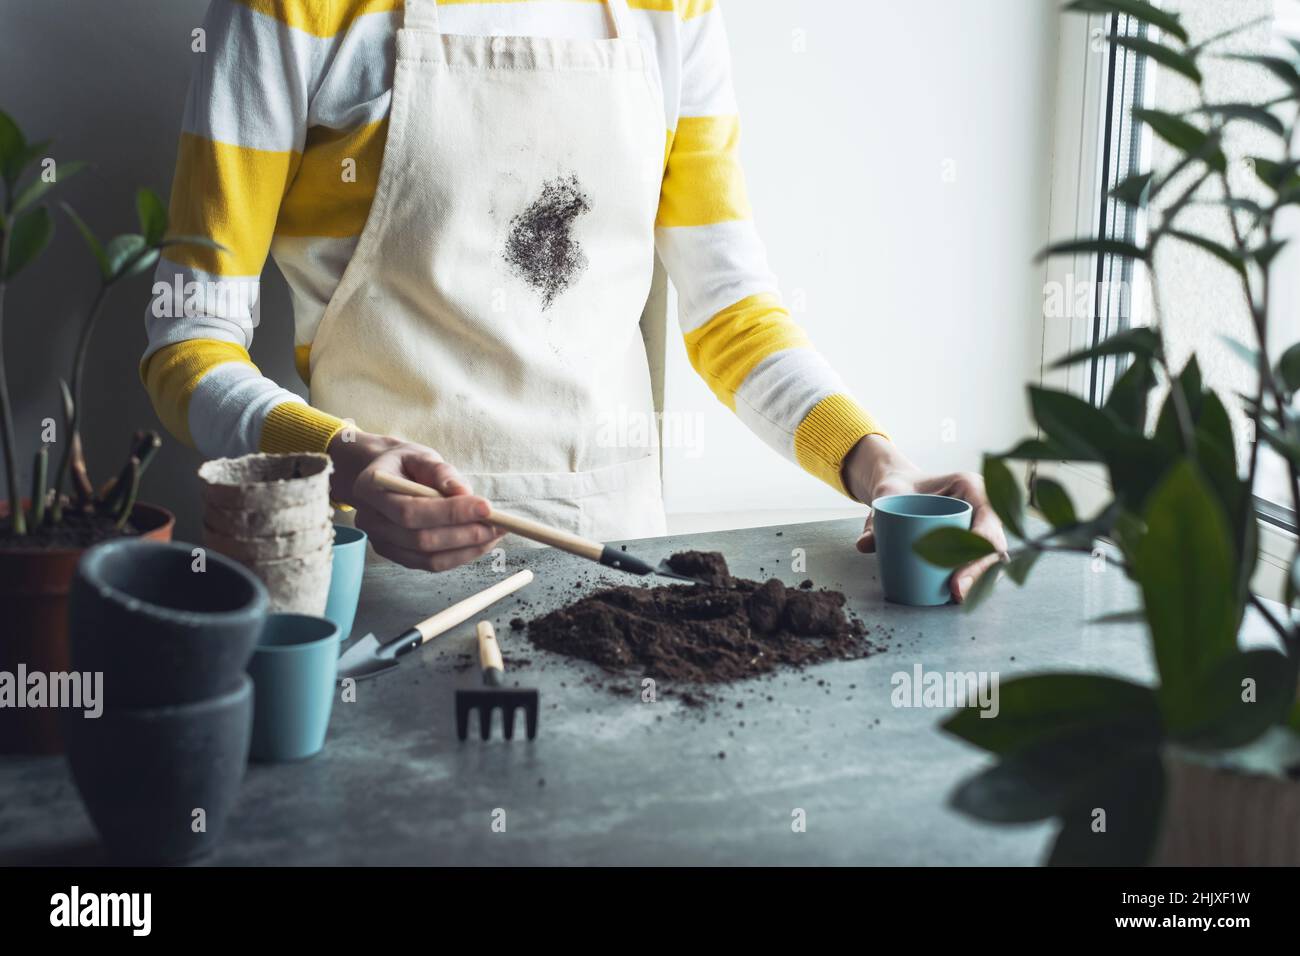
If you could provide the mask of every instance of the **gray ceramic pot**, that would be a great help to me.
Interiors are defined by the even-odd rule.
[[[227,817],[236,800],[246,765],[251,737],[253,705],[252,680],[244,675],[233,689],[212,699],[180,706],[130,710],[108,709],[97,719],[84,718],[79,711],[63,712],[63,730],[73,778],[91,818],[114,862],[153,865],[184,862],[205,855],[217,845]]]
[[[103,673],[104,705],[110,709],[172,706],[206,700],[236,688],[256,645],[267,613],[268,596],[264,585],[240,564],[208,550],[198,565],[193,545],[120,538],[89,549],[80,560],[70,593],[69,625],[72,669]]]

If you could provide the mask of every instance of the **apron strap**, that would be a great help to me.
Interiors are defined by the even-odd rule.
[[[630,12],[626,0],[606,0],[606,4],[613,27],[613,38],[629,39],[636,37],[631,22]]]
[[[404,0],[404,26],[409,29],[425,29],[440,32],[436,0]]]

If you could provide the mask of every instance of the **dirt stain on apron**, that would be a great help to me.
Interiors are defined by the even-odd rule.
[[[588,260],[581,246],[573,236],[573,226],[578,217],[590,211],[591,203],[575,174],[546,181],[539,196],[522,212],[512,218],[503,254],[513,273],[530,285],[540,297],[542,311],[548,309],[557,297],[572,285],[587,268]]]

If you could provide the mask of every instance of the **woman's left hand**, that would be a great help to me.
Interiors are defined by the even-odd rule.
[[[956,600],[963,601],[980,574],[1005,556],[1007,543],[1001,523],[987,500],[982,476],[974,473],[963,472],[934,476],[925,474],[898,451],[892,442],[882,436],[870,435],[861,440],[847,456],[843,468],[844,483],[855,499],[867,504],[879,497],[896,494],[938,494],[965,500],[973,506],[972,531],[988,539],[998,549],[996,553],[959,568],[952,575],[950,586]],[[868,517],[862,534],[856,542],[859,552],[872,552],[876,549],[871,517]]]

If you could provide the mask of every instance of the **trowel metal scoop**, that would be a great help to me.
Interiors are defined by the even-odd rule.
[[[484,521],[534,541],[545,544],[614,569],[640,576],[652,574],[696,584],[708,584],[701,579],[676,572],[669,565],[666,559],[654,565],[614,547],[516,515],[500,512],[493,509]],[[389,473],[377,473],[375,482],[385,489],[400,494],[430,498],[442,498],[435,489]]]
[[[381,643],[373,633],[366,634],[344,652],[338,662],[337,680],[361,680],[376,676],[398,666],[399,658],[441,634],[464,622],[495,602],[530,583],[534,579],[533,572],[525,569],[425,619],[399,635]]]

